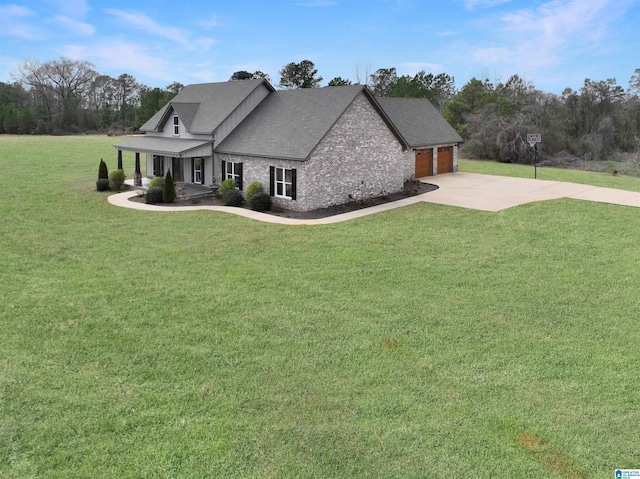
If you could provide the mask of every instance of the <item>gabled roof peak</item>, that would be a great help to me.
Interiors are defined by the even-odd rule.
[[[181,119],[191,134],[212,134],[225,119],[248,97],[258,88],[266,88],[269,93],[276,90],[264,79],[249,80],[196,84],[186,86],[167,104],[141,127],[141,131],[161,131],[170,113],[169,109],[173,109]]]

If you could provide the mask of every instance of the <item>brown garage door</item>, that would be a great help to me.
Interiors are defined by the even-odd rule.
[[[419,178],[427,176],[432,176],[432,148],[427,150],[420,150],[416,152],[415,159],[415,177]]]
[[[453,172],[453,146],[446,147],[438,147],[437,166],[437,174],[441,174],[446,173]]]

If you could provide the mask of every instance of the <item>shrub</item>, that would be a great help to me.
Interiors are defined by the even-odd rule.
[[[222,181],[219,188],[219,193],[223,201],[226,201],[226,196],[229,191],[236,189],[237,185],[234,179],[229,178],[229,179]]]
[[[155,176],[155,177],[151,179],[148,185],[148,188],[151,188],[157,186],[163,187],[164,185],[164,177],[160,176]]]
[[[256,181],[252,181],[247,187],[245,195],[247,203],[248,201],[249,203],[251,199],[255,194],[259,193],[263,193],[264,191],[263,185],[260,182]]]
[[[162,198],[165,203],[174,203],[176,196],[175,185],[171,175],[171,171],[168,171],[165,178],[163,189],[163,194]]]
[[[126,178],[123,170],[122,169],[118,169],[113,171],[112,171],[110,175],[111,184],[113,188],[116,192],[118,192],[120,188],[124,183],[125,179]]]
[[[109,179],[108,169],[106,164],[102,158],[99,165],[98,179]]]
[[[145,201],[147,204],[162,203],[163,201],[163,188],[159,186],[155,186],[148,189],[145,195]]]
[[[272,200],[270,195],[264,192],[260,192],[253,195],[249,201],[250,207],[252,210],[260,212],[269,211],[272,205]]]
[[[110,183],[110,182],[108,178],[99,178],[96,182],[96,187],[97,191],[105,191],[109,189]]]
[[[230,206],[241,206],[243,201],[243,195],[241,191],[236,189],[232,189],[227,192],[225,198],[224,196],[224,201],[225,205]]]

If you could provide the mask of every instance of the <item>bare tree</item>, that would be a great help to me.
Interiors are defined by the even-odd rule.
[[[36,90],[48,113],[49,120],[55,122],[63,129],[67,129],[78,123],[80,109],[88,104],[88,96],[93,82],[98,75],[91,63],[84,61],[74,61],[63,57],[58,60],[47,62],[42,64],[34,60],[26,61],[19,69],[19,80],[24,84]]]
[[[628,93],[632,95],[639,96],[640,96],[640,68],[639,68],[635,70],[634,75],[630,78],[629,83]]]

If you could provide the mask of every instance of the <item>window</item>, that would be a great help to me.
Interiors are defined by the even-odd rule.
[[[296,169],[291,169],[270,167],[270,183],[271,195],[276,197],[296,200],[296,185],[297,181],[296,176]]]
[[[173,135],[175,136],[179,136],[180,133],[179,128],[179,118],[178,116],[174,116],[173,119]]]
[[[222,161],[222,180],[231,179],[235,180],[238,189],[243,190],[243,164],[238,162],[230,162]]]
[[[202,184],[203,182],[203,166],[202,159],[200,158],[194,158],[193,161],[193,182],[196,183]]]
[[[164,157],[162,156],[157,155],[153,155],[153,175],[155,176],[159,176],[164,177]]]

